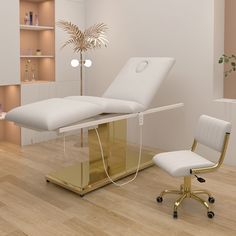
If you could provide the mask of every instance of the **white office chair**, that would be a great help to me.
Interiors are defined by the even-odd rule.
[[[191,190],[191,179],[193,176],[197,177],[199,182],[205,182],[204,179],[196,176],[198,174],[211,172],[219,168],[223,163],[227,147],[231,129],[231,124],[228,122],[204,115],[202,115],[199,120],[195,135],[193,144],[191,150],[186,150],[162,153],[156,155],[153,159],[154,163],[160,167],[171,175],[175,177],[184,177],[184,184],[180,185],[180,190],[165,190],[156,198],[157,202],[162,203],[164,194],[180,194],[180,197],[175,201],[173,215],[174,219],[178,217],[177,210],[179,206],[185,198],[192,198],[198,201],[204,205],[207,209],[207,214],[209,218],[213,218],[215,213],[211,211],[207,202],[198,196],[200,194],[204,194],[208,195],[208,199],[209,203],[213,203],[216,201],[209,192],[205,190]],[[196,148],[198,142],[213,149],[220,152],[220,157],[218,162],[214,163],[206,159],[194,152]]]

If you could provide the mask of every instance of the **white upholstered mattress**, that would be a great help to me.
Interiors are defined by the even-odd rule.
[[[52,131],[78,122],[85,119],[104,113],[134,113],[139,112],[145,110],[144,106],[141,105],[135,102],[126,101],[115,99],[111,99],[98,97],[80,96],[70,96],[72,97],[60,98],[54,98],[18,107],[10,111],[6,115],[6,119],[14,122],[22,126],[34,129],[43,130],[47,130]]]
[[[144,111],[146,107],[136,102],[123,100],[117,99],[106,98],[102,97],[86,96],[68,96],[70,97],[66,97],[66,99],[70,99],[74,101],[86,102],[90,102],[99,106],[103,111],[103,113],[134,113]]]
[[[7,113],[6,119],[19,124],[19,125],[34,129],[45,130],[53,130],[73,124],[85,119],[95,116],[102,113],[135,113],[143,111],[148,108],[151,102],[158,90],[162,82],[174,64],[174,58],[146,57],[147,58],[138,57],[136,58],[130,58],[112,83],[105,92],[102,97],[74,96],[63,98],[57,98],[45,100],[16,108]]]

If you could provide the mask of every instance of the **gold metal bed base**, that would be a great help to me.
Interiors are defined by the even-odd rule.
[[[101,153],[95,130],[88,130],[88,139],[89,157],[87,161],[80,162],[49,174],[46,177],[47,182],[51,182],[76,193],[82,196],[85,194],[110,183],[105,173],[101,157]],[[98,129],[103,147],[104,151],[104,155],[108,172],[114,181],[116,181],[136,172],[138,162],[139,148],[137,145],[131,145],[127,144],[127,120],[122,120],[99,125]],[[140,170],[144,169],[153,165],[152,158],[158,151],[150,148],[143,148],[142,153],[142,160]]]
[[[183,102],[150,109],[140,113],[124,114],[113,114],[99,115],[73,125],[67,127],[63,127],[58,130],[58,133],[62,134],[68,132],[84,128],[98,127],[98,130],[103,148],[107,171],[114,181],[119,180],[136,172],[138,164],[139,152],[139,145],[130,145],[127,140],[127,120],[133,118],[139,118],[139,122],[143,123],[143,119],[144,115],[147,115],[183,107]],[[87,161],[75,163],[74,165],[65,167],[46,176],[46,180],[76,193],[82,196],[85,194],[110,183],[104,170],[99,143],[94,129],[88,130],[88,144],[89,152]],[[142,149],[142,156],[140,170],[142,170],[153,165],[152,159],[159,151],[157,149],[144,147]]]

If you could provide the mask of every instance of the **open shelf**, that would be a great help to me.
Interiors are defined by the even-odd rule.
[[[55,62],[54,57],[30,57],[26,56],[28,57],[21,57],[20,63],[21,73],[21,82],[30,81],[31,83],[39,81],[55,81]]]
[[[54,56],[52,55],[21,55],[20,58],[54,58]]]
[[[20,25],[31,25],[35,26],[36,24],[40,26],[53,27],[55,26],[55,19],[54,0],[43,0],[39,1],[27,0],[19,0],[20,2]],[[25,21],[25,17],[26,13],[28,13],[31,12],[33,13],[33,18],[31,24],[28,22],[27,24]],[[36,14],[38,17],[38,22],[36,22],[36,17],[35,19]]]
[[[35,80],[33,81],[23,81],[22,84],[24,85],[37,84],[52,83],[55,81],[40,80]]]
[[[54,30],[54,27],[50,26],[43,26],[29,25],[20,25],[20,29],[23,30],[31,30],[35,31],[50,30]]]
[[[4,113],[20,105],[20,86],[18,85],[11,85],[7,86],[0,86],[0,103],[4,112],[0,117],[0,141],[4,141],[11,142],[16,144],[20,144],[21,140],[21,133],[20,128],[13,123],[5,120],[5,116]]]
[[[46,81],[55,81],[55,11],[54,0],[42,0],[38,1],[28,0],[20,0],[20,46],[21,82],[25,84],[39,83],[38,81],[42,82]],[[27,15],[32,15],[32,22],[25,21]],[[41,51],[41,55],[37,55],[37,51]],[[38,20],[36,22],[36,15]]]

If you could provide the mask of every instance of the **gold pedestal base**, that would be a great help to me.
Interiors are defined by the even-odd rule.
[[[81,187],[81,177],[80,172],[81,168],[81,164],[77,164],[69,167],[66,167],[56,172],[47,175],[46,178],[47,182],[50,182],[60,186],[64,188],[74,192],[80,195],[80,196],[84,196],[85,194],[111,183],[108,179],[109,178],[104,178],[93,183],[86,185],[88,186]],[[120,173],[113,176],[112,177],[113,180],[116,181],[128,176],[136,172],[135,168],[128,170]],[[151,166],[153,166],[153,163],[154,162],[150,161],[145,163],[140,166],[140,170],[142,170]],[[104,175],[104,173],[99,173],[94,172],[94,175]]]
[[[65,167],[46,176],[46,180],[76,193],[82,196],[85,194],[110,183],[105,173],[101,155],[100,147],[94,130],[90,130],[88,133],[88,143],[89,151],[88,160],[82,162],[78,162],[73,165]],[[135,173],[138,165],[139,149],[139,145],[127,145],[127,133],[126,135],[127,126],[126,121],[118,121],[100,125],[99,124],[98,130],[103,147],[104,155],[107,171],[113,180],[116,181]],[[143,148],[140,170],[142,170],[153,165],[152,158],[157,152],[157,150],[147,148]]]
[[[214,216],[214,214],[211,210],[210,212],[210,208],[208,204],[205,200],[198,196],[200,194],[204,194],[208,196],[208,200],[210,203],[214,203],[215,200],[209,192],[205,190],[192,190],[191,187],[191,176],[186,176],[188,177],[184,177],[184,184],[180,186],[180,190],[165,190],[160,193],[159,197],[157,197],[157,202],[159,202],[159,203],[163,201],[163,196],[167,194],[178,194],[180,195],[178,199],[175,201],[174,206],[173,217],[176,218],[178,217],[178,213],[177,212],[178,208],[184,200],[184,199],[189,198],[191,198],[197,201],[203,205],[207,210],[207,214],[209,218],[213,218]]]

